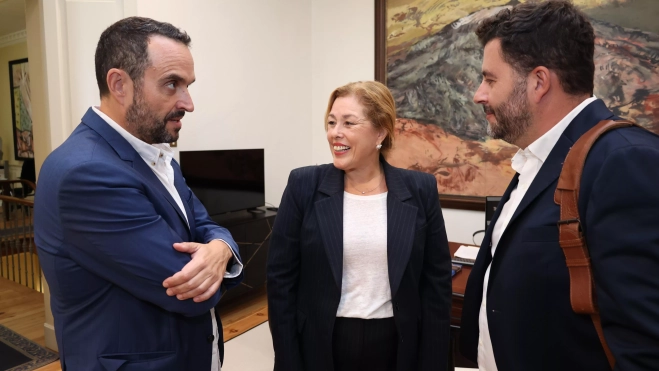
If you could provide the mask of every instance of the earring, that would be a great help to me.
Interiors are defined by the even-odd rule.
[[[380,150],[382,146],[382,144],[378,144],[377,146],[376,144],[376,149]]]

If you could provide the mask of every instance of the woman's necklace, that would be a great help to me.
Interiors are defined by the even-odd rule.
[[[381,174],[381,179],[377,186],[370,190],[364,191],[359,190],[358,188],[353,185],[352,186],[352,187],[363,195],[364,194],[369,193],[377,189],[382,183],[382,181],[384,178],[383,174]]]

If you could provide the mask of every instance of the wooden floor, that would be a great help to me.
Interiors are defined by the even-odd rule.
[[[225,342],[263,323],[268,320],[268,313],[266,291],[263,289],[247,298],[237,300],[235,304],[224,307],[221,304],[219,311],[223,326],[223,336]]]
[[[44,295],[34,290],[11,281],[4,278],[0,278],[0,324],[25,337],[40,345],[45,347],[44,330],[45,315],[44,306]],[[61,371],[59,361],[38,369],[36,371]]]
[[[16,332],[40,345],[45,347],[44,332],[44,326],[45,318],[43,294],[0,277],[0,324]],[[225,342],[268,320],[265,290],[261,290],[251,297],[240,300],[235,304],[220,308],[220,315],[222,319],[224,338]],[[34,371],[62,371],[58,361]]]

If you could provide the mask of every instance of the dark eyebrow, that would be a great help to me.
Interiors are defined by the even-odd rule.
[[[482,72],[482,76],[487,78],[488,77],[492,77],[496,78],[496,75],[495,75],[491,72],[487,70],[483,70]]]
[[[174,81],[186,83],[185,79],[179,75],[175,73],[171,73],[166,75],[161,78],[162,81],[169,81],[174,80]],[[189,85],[190,85],[196,81],[197,80],[193,80],[189,83],[186,84]]]

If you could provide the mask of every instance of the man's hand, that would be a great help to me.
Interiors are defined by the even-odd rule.
[[[177,251],[191,254],[192,260],[183,267],[183,269],[167,279],[163,282],[163,286],[167,289],[167,295],[172,296],[176,295],[179,300],[186,300],[192,297],[195,302],[201,302],[207,300],[218,290],[223,279],[227,264],[233,255],[229,246],[223,242],[215,239],[207,244],[189,242],[177,243],[172,245]]]

